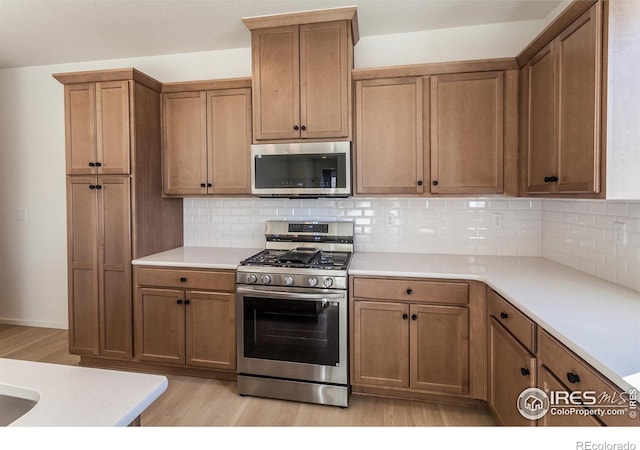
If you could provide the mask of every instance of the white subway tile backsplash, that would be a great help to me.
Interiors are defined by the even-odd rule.
[[[542,255],[547,258],[575,268],[632,289],[640,291],[640,220],[640,201],[574,200],[542,200]],[[628,237],[627,246],[614,243],[614,222],[622,222],[627,224]],[[578,216],[576,221],[574,216],[576,212]]]
[[[184,199],[185,245],[260,247],[264,245],[264,221],[269,220],[349,220],[355,223],[355,246],[357,251],[429,253],[540,256],[542,247],[542,200],[524,200],[436,198],[432,199],[410,198],[361,198],[339,199],[222,199],[218,198],[204,199]],[[497,212],[504,216],[504,228],[490,228],[490,215]],[[392,226],[386,226],[388,215],[392,216]]]

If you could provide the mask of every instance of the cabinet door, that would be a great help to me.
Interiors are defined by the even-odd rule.
[[[356,188],[358,194],[414,194],[423,192],[423,121],[422,78],[394,78],[389,79],[357,81],[356,86],[356,127],[357,131],[356,166]]]
[[[453,194],[478,193],[503,193],[504,91],[504,72],[475,73],[431,76],[431,192]]]
[[[600,95],[601,73],[601,20],[600,15],[601,3],[597,3],[556,38],[557,51],[559,136],[558,141],[558,175],[557,192],[596,193],[600,191],[599,175],[600,171]]]
[[[250,155],[251,137],[251,89],[246,89],[213,90],[207,93],[207,113],[208,183],[212,184],[207,190],[209,194],[247,194],[251,191],[250,168],[251,159]]]
[[[536,386],[536,359],[501,326],[495,319],[491,317],[489,335],[489,404],[490,408],[496,416],[500,423],[511,426],[534,426],[537,422],[524,418],[517,409],[517,400],[519,396],[525,389]]]
[[[543,417],[538,420],[538,426],[568,426],[572,427],[579,426],[601,426],[601,424],[594,416],[574,414],[564,415],[553,414],[549,410]],[[547,394],[551,391],[557,391],[570,392],[570,389],[566,388],[546,367],[541,366],[538,372],[538,382],[539,388],[546,392]]]
[[[132,358],[132,305],[131,282],[131,231],[130,208],[130,177],[98,177],[98,208],[99,214],[98,233],[100,237],[99,256],[99,293],[101,338],[100,344],[101,356]]]
[[[544,179],[557,175],[556,130],[556,105],[555,80],[556,76],[555,65],[555,47],[553,41],[527,63],[528,79],[528,120],[526,133],[528,137],[527,144],[528,151],[527,160],[527,193],[537,193],[552,192],[555,184]]]
[[[157,362],[181,364],[185,364],[185,316],[184,291],[160,289],[143,288],[138,290],[136,300],[136,356],[139,360]]]
[[[351,68],[349,64],[349,27],[346,21],[300,25],[300,116],[301,138],[341,138],[349,136],[349,75]]]
[[[465,307],[421,305],[411,304],[410,309],[411,322],[410,329],[410,342],[411,356],[410,360],[411,374],[411,388],[416,389],[463,394],[469,392],[469,309]]]
[[[188,301],[186,309],[186,364],[190,365],[221,369],[234,370],[236,366],[235,296],[231,293],[219,293],[188,291],[185,296]]]
[[[354,308],[353,331],[354,335],[352,383],[397,387],[409,387],[409,322],[408,318],[409,306],[405,304],[395,303],[355,301]]]
[[[95,174],[96,150],[96,106],[95,83],[82,83],[80,84],[68,84],[64,85],[65,104],[66,171],[68,175],[89,174]]]
[[[98,269],[97,265],[98,239],[97,233],[98,225],[98,219],[97,198],[95,189],[96,179],[79,177],[67,179],[68,284],[69,296],[69,352],[74,354],[89,355],[98,355],[100,350],[98,288]]]
[[[192,92],[170,93],[162,95],[163,173],[163,192],[168,195],[201,195],[207,193],[206,108],[206,92]]]
[[[300,138],[300,89],[299,58],[299,26],[290,26],[258,29],[252,31],[253,100],[254,140],[289,139]]]
[[[97,155],[96,162],[100,164],[97,169],[98,174],[130,174],[130,122],[129,81],[97,82],[95,91],[96,97],[96,114],[97,124],[96,128],[97,140]]]

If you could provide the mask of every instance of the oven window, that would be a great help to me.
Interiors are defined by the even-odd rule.
[[[330,154],[300,154],[278,155],[261,155],[255,158],[255,187],[259,189],[274,189],[289,188],[293,189],[310,188],[343,189],[347,187],[346,168],[346,154],[342,153]]]
[[[339,308],[337,302],[266,299],[244,296],[244,357],[334,366],[339,363]]]

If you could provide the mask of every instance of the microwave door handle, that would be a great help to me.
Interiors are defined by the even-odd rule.
[[[345,294],[325,294],[321,293],[311,294],[288,292],[279,292],[259,289],[238,287],[235,291],[239,294],[244,294],[266,296],[278,299],[291,299],[302,300],[319,301],[328,300],[328,301],[345,300]]]

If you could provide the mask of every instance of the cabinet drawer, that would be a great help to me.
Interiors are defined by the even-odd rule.
[[[601,393],[606,393],[613,399],[610,403],[617,406],[623,391],[605,378],[574,353],[544,331],[540,330],[538,339],[539,345],[539,358],[541,365],[547,367],[570,391],[594,391],[598,398],[597,402],[599,406],[604,403],[599,397]],[[618,416],[607,416],[599,417],[606,425],[619,426],[640,426],[639,418],[631,419],[628,413]],[[625,393],[623,398],[628,405],[628,397]]]
[[[535,353],[536,324],[512,305],[492,290],[489,290],[488,299],[488,309],[489,315],[494,317],[500,323],[531,352]]]
[[[353,281],[353,296],[359,298],[390,300],[402,300],[414,302],[422,301],[431,303],[452,304],[468,304],[469,294],[468,284],[464,282],[427,281],[418,279],[380,278],[360,278],[356,277]]]
[[[221,291],[235,291],[235,275],[234,271],[194,270],[170,269],[142,268],[136,268],[135,272],[136,276],[136,283],[141,286],[166,287],[171,287],[187,289],[199,289]]]

